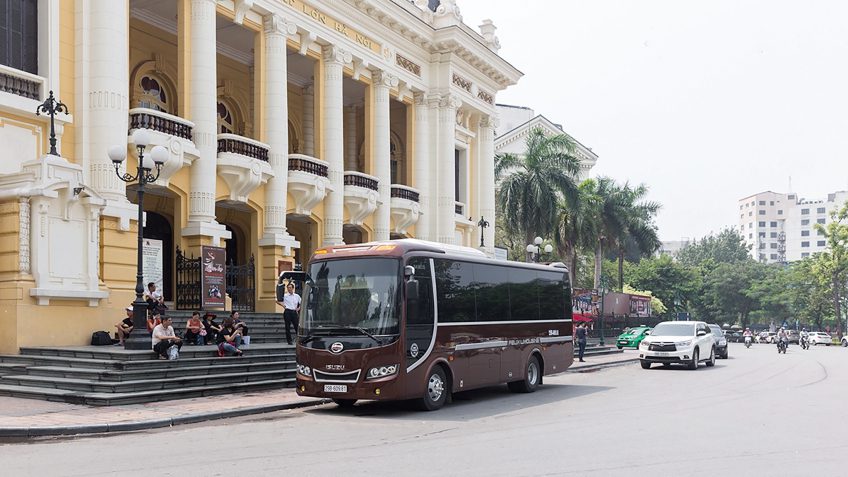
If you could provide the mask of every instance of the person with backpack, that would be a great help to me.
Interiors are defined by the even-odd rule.
[[[171,348],[176,346],[176,354],[178,355],[182,342],[181,338],[177,337],[172,326],[172,318],[167,316],[163,318],[161,323],[155,326],[153,330],[151,339],[153,351],[157,353],[161,359],[170,359]]]

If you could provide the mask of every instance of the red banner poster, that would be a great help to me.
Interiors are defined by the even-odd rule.
[[[225,278],[226,256],[226,249],[218,247],[206,246],[201,246],[201,252],[202,260],[201,299],[203,308],[221,308],[225,307],[225,301],[226,283]]]

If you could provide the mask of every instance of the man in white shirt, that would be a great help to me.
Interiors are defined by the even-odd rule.
[[[164,308],[164,299],[162,293],[156,289],[156,286],[154,282],[150,282],[147,286],[147,290],[145,290],[143,296],[144,300],[148,303],[148,310],[154,310],[157,308],[161,309]]]
[[[284,315],[286,339],[288,344],[292,344],[292,340],[290,330],[290,326],[293,325],[295,334],[296,336],[299,323],[299,314],[301,306],[301,297],[295,293],[294,283],[288,282],[286,290],[282,304],[278,300],[277,304],[284,306]]]
[[[163,315],[161,323],[155,326],[152,332],[152,348],[158,355],[167,359],[168,357],[168,349],[173,346],[177,346],[178,351],[181,348],[182,344],[181,338],[177,337],[172,326],[172,318]]]

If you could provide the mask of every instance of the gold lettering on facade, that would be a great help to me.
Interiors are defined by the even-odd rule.
[[[358,32],[348,25],[333,18],[311,6],[308,5],[299,0],[282,0],[282,3],[302,12],[302,13],[316,21],[333,29],[353,41],[377,53],[381,53],[381,46],[376,42],[370,38]]]

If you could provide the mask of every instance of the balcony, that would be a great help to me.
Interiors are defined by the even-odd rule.
[[[419,217],[421,213],[420,208],[420,204],[419,191],[410,187],[398,184],[391,184],[391,217],[393,225],[393,232],[397,234],[406,234],[408,228],[417,223]]]
[[[373,213],[379,204],[379,198],[378,187],[379,181],[376,177],[355,171],[344,171],[344,203],[348,210],[349,214],[349,223],[355,225],[361,225],[365,219]]]
[[[328,191],[332,189],[328,176],[328,162],[313,157],[301,154],[288,154],[288,191],[294,199],[294,213],[302,215],[310,215],[313,208],[324,199]]]
[[[192,140],[194,124],[185,119],[152,109],[144,108],[134,108],[129,110],[129,132],[130,140],[135,129],[148,129],[151,133],[151,145],[162,145],[169,151],[170,156],[163,166],[156,184],[163,186],[167,186],[171,177],[182,168],[190,166],[199,153]]]
[[[260,186],[268,181],[274,174],[268,161],[269,146],[253,139],[233,134],[218,134],[217,139],[218,148],[217,159],[217,168],[218,174],[227,184],[230,190],[230,201],[246,202],[249,195]]]
[[[44,79],[36,75],[2,65],[0,65],[0,92],[3,92],[40,102],[44,96],[43,86],[44,84]]]

